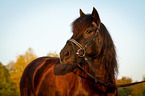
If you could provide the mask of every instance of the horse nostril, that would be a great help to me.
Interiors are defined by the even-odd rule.
[[[67,59],[69,58],[70,54],[69,50],[68,52],[67,50],[64,54],[64,58]]]

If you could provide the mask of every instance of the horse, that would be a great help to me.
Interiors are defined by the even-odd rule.
[[[108,31],[105,26],[101,21],[98,13],[96,9],[94,7],[92,13],[93,14],[84,14],[82,10],[80,8],[80,17],[75,20],[72,24],[72,29],[73,33],[72,37],[68,40],[66,44],[60,53],[60,58],[54,57],[41,57],[36,59],[27,65],[22,75],[20,82],[20,88],[21,96],[76,96],[117,96],[117,91],[115,75],[116,75],[118,70],[117,65],[115,46],[111,37]]]

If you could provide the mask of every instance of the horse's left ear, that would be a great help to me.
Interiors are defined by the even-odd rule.
[[[85,15],[81,9],[80,10],[80,16]]]
[[[93,7],[92,16],[93,17],[93,21],[98,25],[101,23],[99,15],[96,9]]]

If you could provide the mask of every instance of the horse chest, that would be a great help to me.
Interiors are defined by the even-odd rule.
[[[76,96],[88,96],[88,92],[87,91],[84,87],[83,83],[82,78],[79,78],[77,84]]]

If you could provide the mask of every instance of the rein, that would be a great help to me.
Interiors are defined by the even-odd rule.
[[[132,83],[125,84],[121,84],[117,85],[119,84],[114,84],[110,82],[106,81],[99,77],[95,77],[97,76],[97,74],[92,65],[92,63],[91,63],[86,55],[86,50],[88,47],[88,46],[92,44],[96,37],[99,32],[100,27],[100,23],[99,26],[98,26],[95,34],[91,40],[84,46],[86,47],[84,47],[78,42],[74,39],[72,38],[68,40],[71,44],[75,53],[76,53],[75,58],[75,62],[80,69],[82,71],[90,77],[92,78],[92,79],[84,77],[79,74],[77,74],[77,73],[73,71],[73,73],[78,75],[79,77],[89,80],[93,82],[95,81],[95,83],[98,83],[104,86],[108,87],[112,87],[116,89],[120,87],[132,86],[133,85],[139,84],[145,82],[145,81],[136,82]],[[84,59],[87,63],[91,69],[92,71],[95,75],[96,76],[91,75],[88,71],[84,70],[81,65],[77,63],[77,60],[76,55],[79,57]],[[75,48],[74,43],[78,48],[79,46],[79,48],[76,52]],[[79,53],[84,52],[81,54]]]

